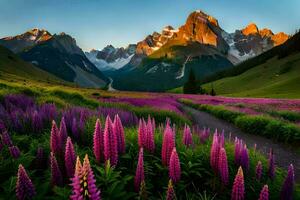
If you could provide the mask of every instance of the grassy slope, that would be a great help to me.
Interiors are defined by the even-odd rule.
[[[276,98],[300,98],[300,92],[299,88],[300,84],[300,53],[298,53],[279,60],[277,58],[273,58],[269,60],[265,63],[257,66],[237,76],[225,78],[213,82],[214,87],[218,95],[235,96],[267,97]],[[211,83],[209,83],[204,85],[204,88],[209,89],[211,88]]]

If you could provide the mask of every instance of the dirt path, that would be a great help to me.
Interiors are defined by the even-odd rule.
[[[257,149],[264,154],[267,155],[271,147],[273,150],[275,155],[275,159],[276,165],[287,169],[290,163],[294,164],[295,172],[295,176],[297,183],[300,183],[300,156],[296,154],[296,152],[292,149],[286,145],[277,143],[270,139],[265,138],[260,136],[249,134],[243,132],[232,124],[225,121],[217,118],[208,113],[196,110],[187,106],[183,106],[184,111],[191,114],[194,123],[199,125],[201,127],[208,127],[212,129],[216,128],[221,131],[223,128],[227,137],[231,131],[232,135],[232,138],[237,137],[244,140],[248,147],[253,147],[256,142],[257,146]]]

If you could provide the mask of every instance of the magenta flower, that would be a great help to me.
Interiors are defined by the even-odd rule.
[[[210,164],[215,173],[218,173],[218,169],[219,155],[220,147],[219,143],[219,139],[217,133],[215,132],[213,137],[213,141],[211,146],[210,157]]]
[[[144,130],[143,139],[144,145],[143,143],[143,148],[149,151],[150,152],[154,152],[155,146],[154,138],[154,134],[152,124],[151,119],[149,116],[147,124],[145,121],[144,124],[145,125],[143,125],[145,129]]]
[[[235,163],[236,165],[240,165],[241,154],[243,147],[243,141],[238,139],[239,138],[235,138],[235,142],[234,157]]]
[[[143,148],[140,148],[138,160],[136,171],[135,180],[134,179],[135,191],[137,192],[139,191],[141,183],[144,181],[144,169],[143,152]]]
[[[243,147],[241,151],[240,163],[244,171],[248,171],[249,169],[249,157],[248,150],[246,145],[244,145],[244,149]]]
[[[155,120],[156,119],[152,118],[152,123],[153,133],[155,133],[156,125]]]
[[[15,159],[19,158],[20,156],[20,151],[18,147],[16,146],[13,146],[9,147],[9,149],[11,156]]]
[[[50,156],[51,172],[51,182],[53,186],[62,186],[63,182],[62,175],[58,165],[57,161],[53,152],[51,152]]]
[[[62,117],[60,124],[59,135],[58,133],[59,137],[59,139],[60,141],[59,140],[61,147],[61,149],[63,149],[66,143],[67,137],[68,137],[67,130],[64,117]]]
[[[168,122],[164,131],[164,134],[162,148],[162,161],[163,165],[168,166],[169,164],[170,159],[172,151],[175,146],[175,140],[174,136],[173,131],[170,126]]]
[[[71,200],[82,200],[84,199],[83,192],[83,188],[81,187],[82,171],[82,165],[78,156],[76,162],[74,177],[71,180],[72,183],[70,184],[72,187],[72,193],[70,197]]]
[[[180,162],[175,146],[171,154],[169,166],[169,176],[172,181],[172,182],[177,183],[180,179],[181,175],[181,171]]]
[[[188,147],[192,145],[193,141],[192,140],[192,134],[189,126],[185,125],[184,129],[183,138],[183,144]]]
[[[65,164],[66,172],[67,174],[70,178],[74,176],[74,170],[76,159],[76,155],[73,144],[70,137],[68,137],[67,140],[65,150]]]
[[[107,116],[105,125],[104,134],[104,153],[105,161],[111,160],[110,161],[110,162],[113,166],[117,165],[118,159],[118,153],[117,138],[113,130],[113,125],[111,120],[109,116]]]
[[[88,156],[86,153],[84,160],[82,168],[83,183],[84,191],[83,190],[84,196],[88,196],[89,199],[94,200],[101,200],[100,194],[100,190],[97,189],[96,182],[88,157]]]
[[[117,113],[117,115],[115,115],[114,121],[113,125],[114,123],[114,131],[117,138],[118,148],[118,152],[121,154],[125,153],[125,142],[124,129],[120,118]]]
[[[259,200],[269,200],[269,192],[268,185],[264,185],[263,189],[261,191],[259,198]]]
[[[268,176],[269,176],[271,180],[273,180],[275,176],[275,161],[273,151],[271,148],[269,155],[268,164]]]
[[[101,124],[99,119],[97,119],[95,126],[95,128],[93,138],[93,151],[97,162],[100,163],[102,155],[103,155],[103,134],[101,128]]]
[[[231,200],[244,200],[245,189],[244,186],[244,177],[242,167],[239,167],[239,168],[234,181],[233,186],[231,197]]]
[[[224,129],[223,129],[220,136],[219,137],[220,148],[224,147],[225,143],[225,140]]]
[[[146,133],[146,129],[144,120],[142,119],[139,120],[138,136],[138,143],[140,148],[144,146],[144,141]]]
[[[51,152],[55,153],[54,154],[59,152],[60,148],[59,150],[59,144],[58,129],[54,120],[53,119],[52,124],[50,139],[50,148]]]
[[[262,174],[263,169],[261,161],[258,161],[257,165],[256,166],[256,178],[259,182],[260,178],[261,180]]]
[[[169,180],[168,188],[167,193],[166,200],[176,200],[176,197],[172,182],[172,180]]]
[[[16,193],[17,199],[22,200],[27,199],[25,198],[32,199],[35,194],[36,194],[34,186],[31,180],[27,174],[25,168],[20,164],[18,169],[16,187]]]
[[[219,154],[219,161],[218,165],[219,169],[219,173],[221,178],[221,180],[224,185],[228,185],[229,181],[228,163],[227,159],[226,150],[223,148],[221,148]]]
[[[287,176],[282,187],[280,197],[281,200],[291,200],[293,199],[294,183],[295,185],[294,174],[294,168],[292,164],[289,167]]]

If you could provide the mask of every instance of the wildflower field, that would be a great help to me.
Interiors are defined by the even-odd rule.
[[[241,138],[232,138],[230,134],[212,127],[199,127],[192,123],[188,113],[183,112],[182,106],[187,105],[204,110],[220,117],[209,109],[222,109],[239,114],[239,117],[256,117],[260,114],[232,110],[231,107],[243,108],[242,104],[246,107],[284,124],[297,130],[297,121],[283,115],[273,114],[272,103],[259,110],[250,103],[239,100],[232,102],[210,103],[218,100],[207,100],[202,96],[177,95],[142,93],[113,93],[91,90],[67,91],[55,88],[33,88],[3,83],[0,95],[0,129],[1,133],[0,150],[0,199],[169,199],[231,199],[235,200],[250,199],[299,199],[299,186],[295,184],[294,165],[290,162],[289,169],[276,166],[276,157],[271,148],[267,156],[258,151],[255,146],[250,148]],[[295,106],[282,103],[282,107],[278,112],[287,110],[286,106]],[[292,132],[290,136],[297,140],[297,132]],[[284,142],[291,139],[283,140],[279,134],[278,139]],[[237,123],[233,117],[233,123]]]

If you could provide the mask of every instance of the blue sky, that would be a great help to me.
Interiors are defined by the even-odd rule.
[[[53,0],[0,0],[0,37],[15,35],[35,27],[47,29],[52,33],[66,32],[76,38],[78,43],[84,50],[88,50],[92,48],[100,49],[108,44],[112,44],[117,47],[124,46],[130,43],[135,43],[154,31],[160,31],[165,25],[171,25],[176,28],[184,23],[189,13],[195,10],[200,9],[217,18],[221,27],[228,32],[232,32],[236,29],[240,29],[251,22],[255,22],[260,28],[267,27],[271,29],[275,32],[283,31],[292,34],[295,30],[300,28],[300,0],[294,0],[283,1],[277,0],[150,0]]]

